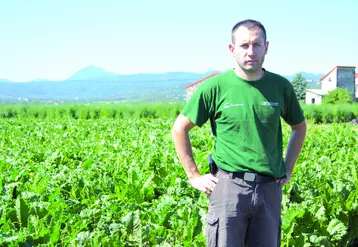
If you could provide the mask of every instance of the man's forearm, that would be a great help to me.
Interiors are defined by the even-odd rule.
[[[285,158],[286,167],[288,174],[291,175],[293,171],[294,166],[302,149],[302,148],[306,133],[306,124],[304,123],[300,123],[297,128],[293,127],[292,130],[291,135],[289,140],[287,149],[286,154],[286,160]]]
[[[189,137],[188,132],[184,130],[178,130],[174,128],[172,131],[172,135],[174,140],[175,147],[179,158],[188,177],[190,179],[200,176],[200,174],[195,163],[192,152],[192,149]]]

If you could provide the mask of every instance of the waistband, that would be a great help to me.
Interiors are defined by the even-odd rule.
[[[228,175],[229,178],[240,178],[246,181],[258,183],[264,183],[273,182],[277,181],[277,179],[271,176],[254,173],[248,172],[231,172],[218,168],[218,172]]]

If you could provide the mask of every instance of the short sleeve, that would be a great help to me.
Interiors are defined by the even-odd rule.
[[[201,83],[196,91],[185,106],[181,112],[181,114],[189,118],[191,122],[200,127],[213,115],[215,107],[215,87],[213,86],[212,79],[208,79],[208,80]]]
[[[304,113],[300,105],[296,95],[294,91],[293,86],[289,83],[285,93],[285,107],[284,111],[283,116],[282,116],[286,123],[287,123],[292,126],[300,123],[304,121]]]

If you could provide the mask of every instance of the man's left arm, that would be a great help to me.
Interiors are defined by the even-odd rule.
[[[307,130],[306,122],[304,121],[300,123],[295,125],[291,125],[291,134],[289,139],[288,146],[286,152],[286,156],[285,160],[287,173],[285,179],[281,179],[280,181],[281,185],[284,185],[290,182],[290,179],[292,175],[294,167],[302,148],[306,134],[306,128]]]

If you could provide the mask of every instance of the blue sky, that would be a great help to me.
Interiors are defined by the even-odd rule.
[[[211,70],[224,70],[236,66],[228,49],[231,29],[236,22],[248,18],[256,19],[262,22],[265,26],[270,44],[264,67],[271,71],[285,75],[289,75],[302,71],[314,73],[326,73],[337,65],[349,65],[358,66],[358,1],[352,0],[330,1],[318,0],[284,1],[278,0],[264,1],[258,0],[254,1],[226,0],[217,1],[191,0],[172,1],[166,0],[119,0],[115,1],[71,0],[54,1],[50,0],[0,0],[0,77],[16,81],[25,81],[44,78],[54,80],[64,79],[86,66],[93,65],[103,68],[109,71],[123,74],[183,71],[205,72]]]

